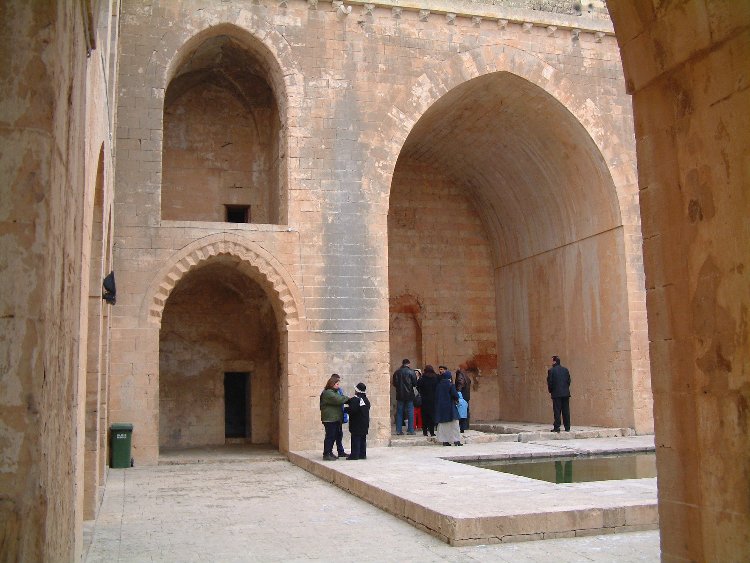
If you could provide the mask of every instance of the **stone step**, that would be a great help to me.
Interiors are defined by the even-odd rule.
[[[551,432],[550,424],[522,422],[493,421],[495,422],[480,422],[472,423],[472,429],[482,432],[493,433],[504,435],[517,435],[519,443],[540,440],[568,440],[575,439],[621,437],[634,436],[635,432],[631,428],[613,427],[573,426],[570,432],[562,431],[558,433]]]
[[[471,428],[462,434],[462,442],[466,444],[472,444],[498,442],[528,442],[542,440],[568,440],[594,438],[605,438],[634,436],[635,432],[629,428],[584,426],[571,428],[569,432],[563,430],[559,433],[551,432],[549,424],[497,421],[495,422],[472,422]],[[420,430],[414,435],[397,435],[393,431],[390,443],[390,447],[408,447],[433,445],[437,442],[435,438],[425,438]]]
[[[470,429],[461,435],[462,443],[468,444],[472,444],[496,442],[518,442],[518,434],[511,434],[505,435],[497,433],[488,433]],[[390,443],[390,447],[434,446],[436,443],[436,438],[423,436],[422,432],[418,431],[415,435],[400,435],[392,434]]]

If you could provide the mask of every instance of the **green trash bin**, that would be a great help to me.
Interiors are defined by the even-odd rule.
[[[131,459],[131,447],[133,424],[125,423],[114,423],[110,425],[110,467],[115,468],[127,468],[132,466]]]

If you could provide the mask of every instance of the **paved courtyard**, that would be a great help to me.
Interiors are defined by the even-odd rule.
[[[224,452],[202,455],[199,463],[185,463],[197,459],[179,455],[163,456],[164,465],[110,470],[102,506],[96,521],[86,525],[85,562],[185,562],[318,561],[492,561],[500,562],[659,561],[658,530],[586,537],[464,547],[452,547],[295,466],[273,450],[256,450],[250,455],[231,456]],[[376,458],[358,463],[371,465],[377,473]],[[461,491],[456,489],[456,503],[461,503]],[[411,448],[403,448],[403,456],[409,456]],[[411,477],[419,483],[420,473]]]

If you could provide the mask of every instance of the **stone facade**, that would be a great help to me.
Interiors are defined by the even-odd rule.
[[[406,9],[361,4],[341,11],[342,4],[237,2],[208,7],[189,1],[122,4],[117,135],[116,267],[122,298],[113,312],[111,420],[135,422],[134,456],[139,463],[155,463],[160,445],[201,445],[188,428],[203,428],[205,444],[221,443],[221,374],[235,371],[236,362],[279,367],[250,380],[250,396],[266,398],[273,406],[251,405],[274,415],[246,439],[267,438],[283,450],[319,447],[318,396],[329,373],[341,373],[347,390],[364,380],[373,403],[373,444],[386,444],[390,434],[390,374],[407,354],[418,364],[464,366],[475,379],[474,418],[547,421],[550,408],[544,377],[551,353],[562,354],[576,377],[573,407],[578,423],[632,427],[641,432],[652,431],[632,122],[616,44],[607,20],[481,4],[486,22],[469,13]],[[182,354],[164,333],[170,302],[182,283],[201,286],[211,299],[235,294],[237,268],[267,289],[280,279],[285,287],[268,292],[278,335],[264,348],[251,343],[261,327],[248,328],[267,306],[252,299],[227,310],[213,306],[183,303],[180,321]],[[248,223],[229,222],[228,209],[245,205]],[[221,333],[239,334],[246,325],[248,341],[226,339]],[[262,265],[253,257],[263,250],[274,262]],[[169,384],[180,372],[189,384]],[[199,273],[211,267],[214,278]]]
[[[562,355],[575,376],[574,416],[650,429],[651,382],[658,457],[663,560],[739,560],[750,550],[747,316],[747,201],[748,103],[746,68],[750,11],[743,2],[609,2],[624,66],[600,2],[567,7],[560,2],[426,0],[419,3],[240,0],[207,6],[196,2],[131,2],[31,3],[12,0],[2,3],[2,229],[0,265],[3,334],[0,394],[0,560],[79,560],[82,520],[93,516],[106,473],[108,423],[134,422],[136,462],[154,463],[162,446],[221,442],[221,372],[250,374],[250,440],[275,442],[281,450],[318,446],[317,395],[327,374],[340,370],[348,387],[363,379],[374,397],[374,443],[388,440],[388,375],[400,355],[477,370],[474,406],[484,416],[548,419],[542,371],[551,349]],[[113,267],[117,272],[118,305],[101,305],[100,279]],[[251,224],[225,223],[227,206],[249,207]],[[213,114],[193,110],[224,105],[233,117],[219,128]],[[633,94],[639,175],[636,181],[632,120],[625,88]],[[236,60],[249,64],[251,84],[235,81]],[[184,161],[200,162],[201,173],[179,176]],[[179,388],[201,381],[193,405]],[[213,136],[190,137],[189,128],[212,128]],[[258,153],[246,161],[235,153],[240,147]],[[639,198],[645,237],[642,266]],[[254,121],[255,137],[238,125]],[[211,206],[213,216],[192,215]]]

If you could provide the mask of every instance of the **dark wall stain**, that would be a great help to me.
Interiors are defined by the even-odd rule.
[[[694,334],[698,337],[700,349],[704,351],[696,361],[698,368],[709,376],[716,378],[727,374],[732,371],[732,364],[736,346],[736,323],[729,310],[719,304],[718,297],[718,292],[722,279],[722,272],[716,264],[713,257],[709,255],[704,262],[699,273],[697,286],[692,299],[692,314],[694,329]],[[713,381],[709,385],[719,384],[722,388],[726,386],[725,378],[721,378],[723,382]]]

